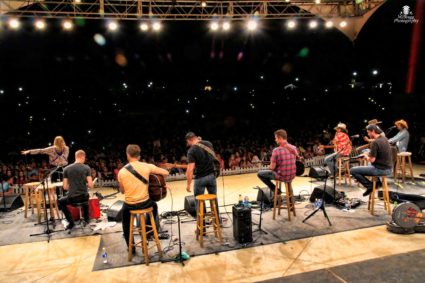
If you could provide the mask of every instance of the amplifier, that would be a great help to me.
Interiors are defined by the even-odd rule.
[[[251,208],[237,205],[234,205],[232,209],[233,215],[233,231],[234,239],[241,243],[245,243],[252,242],[252,227]]]

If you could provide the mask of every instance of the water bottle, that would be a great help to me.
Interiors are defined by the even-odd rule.
[[[314,208],[318,208],[318,198],[316,198],[314,202]]]
[[[249,201],[249,197],[247,196],[245,196],[244,199],[244,203],[243,204],[244,206],[248,206]]]
[[[351,201],[350,200],[346,200],[345,204],[345,208],[348,210],[352,209],[351,208]]]
[[[317,208],[320,208],[322,204],[322,199],[318,199]]]
[[[105,247],[103,247],[102,250],[102,254],[103,262],[104,264],[108,263],[107,252]]]
[[[241,193],[239,196],[239,205],[243,205],[243,199]]]

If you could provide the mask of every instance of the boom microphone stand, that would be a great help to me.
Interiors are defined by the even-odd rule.
[[[46,192],[47,194],[50,193],[46,190],[48,190],[47,182],[48,180],[54,172],[55,173],[60,167],[56,167],[55,169],[51,170],[51,172],[41,181],[42,187],[43,185],[44,201],[44,212],[46,216],[48,215],[47,212],[47,207]],[[43,233],[31,234],[30,233],[30,237],[34,236],[38,236],[47,235],[47,240],[49,244],[50,241],[50,235],[57,232],[63,231],[65,230],[57,230],[59,231],[52,230],[50,229],[49,224],[50,219],[44,222],[46,222],[46,229]]]

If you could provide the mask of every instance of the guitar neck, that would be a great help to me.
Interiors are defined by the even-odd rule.
[[[186,169],[188,168],[188,165],[186,164],[178,164],[168,163],[164,163],[159,166],[161,167],[171,169],[171,168]]]
[[[370,146],[369,142],[368,144],[363,145],[356,148],[356,151],[360,151],[366,149],[370,147]]]

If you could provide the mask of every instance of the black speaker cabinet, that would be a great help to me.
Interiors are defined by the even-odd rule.
[[[317,179],[322,179],[328,177],[328,172],[324,167],[320,166],[312,166],[310,169],[309,173],[309,177]]]
[[[245,243],[252,242],[252,227],[251,208],[235,205],[232,210],[233,214],[233,231],[234,239],[241,243]]]
[[[343,197],[343,195],[339,192],[333,189],[333,187],[327,186],[326,185],[325,194],[325,202],[328,203],[332,203],[337,200]],[[320,198],[320,200],[323,196],[323,187],[325,186],[318,186],[320,187],[315,187],[310,197],[310,202],[314,202],[316,198]]]
[[[24,204],[22,199],[21,196],[17,195],[13,196],[5,196],[3,200],[3,197],[0,197],[0,210],[14,210],[23,206]]]
[[[189,214],[195,218],[196,218],[196,201],[195,196],[191,195],[192,196],[186,196],[185,199],[184,206],[184,210],[189,213]]]
[[[263,199],[263,203],[270,206],[274,203],[273,202],[274,192],[267,187],[263,187],[265,188],[259,188],[258,191],[257,196],[257,200],[260,204]]]
[[[122,220],[122,209],[124,202],[120,200],[118,200],[107,209],[106,213],[108,217],[108,220],[112,221],[121,222]]]

